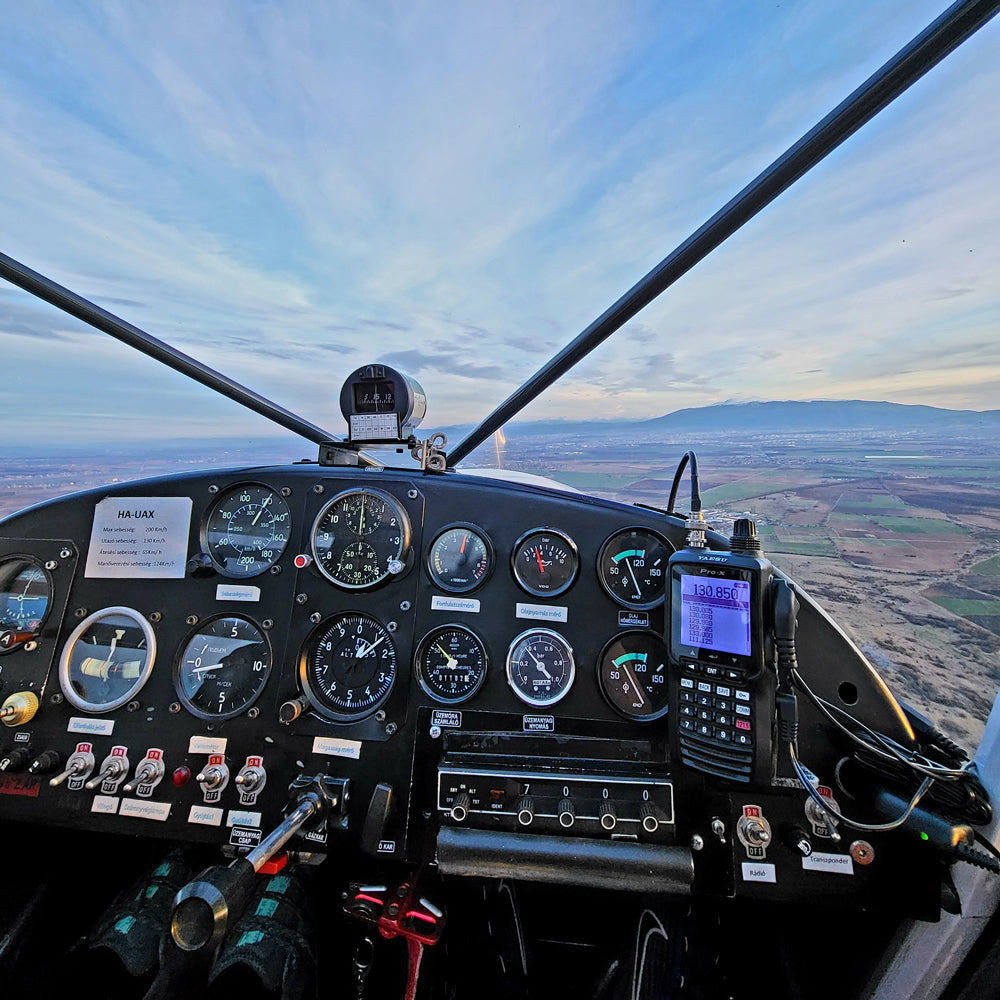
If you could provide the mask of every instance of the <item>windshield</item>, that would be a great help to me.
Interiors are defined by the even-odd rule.
[[[823,5],[538,4],[485,8],[232,4],[81,8],[32,3],[7,11],[0,32],[2,250],[319,425],[343,435],[338,389],[349,371],[377,359],[417,377],[429,396],[420,436],[442,429],[455,441],[941,10],[938,1]],[[463,463],[532,472],[591,493],[664,506],[675,461],[691,446],[699,450],[708,515],[725,528],[734,515],[754,516],[767,552],[835,615],[892,683],[966,742],[977,742],[996,681],[1000,606],[1000,516],[994,496],[1000,465],[992,417],[1000,381],[998,221],[997,25],[973,38]],[[196,467],[266,464],[314,457],[316,448],[4,284],[0,291],[5,427],[2,513],[72,489]],[[845,406],[789,412],[756,404],[784,400],[866,401],[938,408],[928,413]]]

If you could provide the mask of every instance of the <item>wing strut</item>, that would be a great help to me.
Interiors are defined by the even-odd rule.
[[[530,378],[448,453],[449,465],[456,465],[504,424],[754,216],[993,17],[1000,8],[1000,0],[958,0],[896,54],[855,91],[777,159]]]

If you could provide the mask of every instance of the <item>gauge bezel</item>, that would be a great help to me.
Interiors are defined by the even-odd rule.
[[[299,653],[298,674],[300,685],[308,700],[312,709],[325,719],[342,724],[349,724],[363,721],[375,713],[387,702],[395,687],[399,673],[399,654],[394,642],[392,633],[385,623],[367,612],[355,610],[348,610],[328,616],[318,623],[307,637]],[[393,651],[392,666],[392,676],[386,689],[371,705],[358,712],[346,712],[328,705],[324,694],[315,690],[310,675],[310,665],[317,650],[320,637],[333,628],[338,621],[356,617],[362,618],[377,625],[385,635],[388,646]]]
[[[471,593],[483,585],[491,577],[496,563],[494,546],[488,534],[479,526],[469,522],[454,522],[443,527],[436,533],[427,550],[425,561],[426,571],[434,586],[441,590],[451,593]],[[454,530],[466,530],[475,535],[483,544],[486,552],[487,566],[482,578],[467,586],[455,586],[443,582],[434,569],[432,559],[435,547],[445,534]]]
[[[151,624],[142,614],[134,609],[122,606],[105,607],[89,615],[78,624],[66,641],[60,656],[58,675],[63,696],[75,707],[91,714],[104,714],[127,704],[142,690],[152,673],[156,655],[156,637]],[[138,677],[125,694],[110,702],[101,704],[90,702],[80,696],[74,691],[70,682],[70,671],[72,654],[77,642],[94,623],[116,615],[129,618],[142,630],[147,646],[147,654],[144,665]]]
[[[365,487],[357,487],[339,492],[320,508],[313,521],[309,537],[310,551],[315,567],[324,578],[338,588],[349,591],[370,590],[381,586],[389,580],[401,576],[408,563],[412,540],[412,525],[408,514],[402,503],[392,495],[384,491]],[[398,551],[391,561],[397,561],[402,564],[403,570],[398,574],[392,574],[387,565],[376,579],[357,584],[343,581],[335,577],[325,566],[317,548],[317,536],[320,523],[329,511],[348,497],[365,494],[376,497],[394,509],[400,521],[401,539]]]
[[[599,551],[596,562],[596,574],[605,592],[617,603],[623,607],[636,610],[649,610],[659,606],[665,602],[668,575],[666,562],[664,563],[663,582],[663,594],[652,602],[634,602],[626,600],[616,593],[605,578],[603,563],[605,554],[615,540],[632,532],[643,532],[655,538],[663,544],[667,553],[667,559],[676,551],[673,546],[661,533],[642,525],[631,525],[618,530],[608,537],[602,545]]]
[[[482,687],[489,669],[489,654],[484,640],[471,629],[458,623],[446,623],[432,628],[423,637],[417,645],[414,656],[414,668],[420,688],[430,697],[441,704],[454,705],[469,701]],[[424,677],[423,664],[424,655],[429,645],[438,634],[455,631],[462,632],[471,638],[481,651],[483,663],[482,672],[471,689],[458,697],[446,697],[433,690]]]
[[[569,535],[557,529],[546,527],[535,527],[522,534],[515,542],[511,552],[510,562],[512,574],[516,582],[525,592],[534,597],[544,599],[556,597],[568,591],[576,581],[580,573],[581,561],[578,547]],[[535,535],[555,535],[565,543],[573,561],[572,574],[559,588],[547,591],[539,591],[527,583],[521,576],[518,558],[525,544]]]
[[[47,590],[47,595],[45,611],[39,620],[38,628],[32,635],[32,640],[40,636],[51,611],[55,596],[53,579],[51,574],[40,560],[28,554],[16,553],[10,553],[0,558],[0,568],[10,562],[18,562],[24,564],[25,568],[30,567],[34,568],[41,572],[45,579]],[[7,646],[0,645],[0,656],[9,653],[23,647],[31,639],[26,639]],[[0,626],[0,634],[3,634],[2,626]],[[15,575],[20,575],[22,569]]]
[[[634,722],[644,723],[655,721],[662,718],[669,713],[670,708],[669,699],[663,708],[652,714],[636,714],[627,710],[616,704],[605,685],[604,670],[605,660],[613,645],[633,637],[640,637],[651,642],[658,643],[663,646],[664,656],[664,663],[669,663],[669,651],[664,641],[656,633],[641,629],[631,629],[616,634],[603,647],[596,664],[597,682],[602,695],[608,705],[622,717]],[[664,683],[664,693],[668,694],[669,686],[665,676]]]
[[[536,627],[524,631],[514,638],[509,646],[506,658],[506,674],[508,686],[521,701],[533,707],[546,707],[554,705],[566,697],[574,684],[576,672],[575,659],[572,647],[566,638],[550,629]],[[535,698],[523,691],[514,681],[512,667],[514,651],[521,642],[533,635],[541,636],[554,640],[563,646],[569,663],[568,677],[564,685],[553,698]]]
[[[293,520],[291,509],[280,490],[266,483],[258,481],[244,481],[221,488],[204,515],[199,532],[202,551],[208,555],[216,572],[225,578],[238,580],[251,579],[270,571],[286,552],[292,536]],[[237,573],[230,570],[217,558],[215,548],[209,539],[209,526],[212,518],[220,507],[234,494],[243,489],[254,488],[266,491],[284,506],[288,519],[287,536],[284,543],[280,543],[280,549],[270,561],[261,558],[262,568],[246,573]]]
[[[180,702],[190,714],[198,718],[211,721],[222,721],[236,717],[246,712],[258,701],[262,694],[273,669],[274,654],[268,635],[258,622],[246,615],[223,612],[206,618],[188,632],[179,648],[175,658],[173,677],[175,692]],[[224,713],[210,713],[196,706],[184,692],[181,684],[180,675],[185,655],[194,637],[200,634],[204,634],[204,630],[214,622],[225,619],[236,619],[254,628],[263,640],[267,650],[267,664],[263,674],[263,678],[252,697],[238,709]]]

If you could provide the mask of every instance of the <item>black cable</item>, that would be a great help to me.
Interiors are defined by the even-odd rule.
[[[702,508],[701,504],[700,485],[696,455],[693,450],[689,450],[682,457],[675,472],[667,505],[667,514],[674,514],[674,507],[683,473],[689,462],[691,466],[690,476],[691,480],[691,514],[699,513]]]

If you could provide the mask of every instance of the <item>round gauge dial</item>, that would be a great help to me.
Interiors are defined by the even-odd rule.
[[[318,514],[311,533],[311,546],[317,567],[324,576],[336,585],[346,589],[362,589],[374,587],[404,569],[410,543],[411,532],[409,519],[400,504],[388,495],[376,490],[348,490],[333,498]]]
[[[63,694],[70,703],[84,711],[98,713],[110,711],[123,705],[135,697],[149,678],[155,657],[155,636],[151,626],[139,612],[125,607],[110,607],[97,612],[84,619],[68,638],[60,659],[59,678]]]
[[[195,715],[203,718],[224,719],[234,717],[250,707],[262,692],[270,673],[272,658],[268,640],[255,623],[240,616],[220,616],[201,624],[187,639],[178,661],[175,677],[175,685],[179,700]]]
[[[551,597],[563,593],[573,584],[579,569],[579,557],[575,543],[566,535],[558,531],[543,529],[534,529],[520,538],[514,548],[512,555],[512,569],[515,579],[527,593],[540,597]]]
[[[322,716],[337,721],[354,721],[367,717],[388,697],[395,679],[396,667],[396,653],[389,631],[376,619],[363,613],[346,613],[334,616],[321,623],[308,641],[300,665],[300,680],[312,705]]]
[[[213,504],[206,522],[204,542],[218,570],[222,575],[234,578],[249,578],[263,573],[276,563],[286,548],[290,536],[291,516],[288,506],[280,494],[265,485],[249,483],[236,486],[223,492]]]
[[[598,664],[599,683],[603,694],[612,707],[629,718],[644,721],[660,718],[668,712],[668,689],[667,676],[668,650],[662,641],[652,633],[640,631],[621,633],[604,648]]]
[[[575,664],[571,647],[559,634],[546,629],[532,629],[521,634],[512,642],[508,652],[506,665],[508,682],[516,695],[527,704],[535,706],[546,706],[556,703],[568,693],[575,677]]]
[[[0,654],[17,648],[38,635],[48,611],[52,594],[51,580],[45,570],[28,557],[12,557],[0,561]]]
[[[434,584],[441,589],[456,593],[468,592],[479,586],[488,577],[493,565],[493,550],[488,538],[480,530],[469,525],[455,525],[444,530],[433,540],[428,553],[428,570]]]
[[[461,625],[446,625],[435,628],[424,637],[418,646],[415,660],[418,680],[424,691],[437,701],[448,703],[459,703],[471,698],[481,686],[485,678],[488,663],[486,650],[481,639],[470,630]]]
[[[598,557],[598,576],[604,588],[613,599],[624,606],[639,609],[652,608],[664,601],[667,564],[672,551],[670,544],[654,532],[641,528],[632,528],[618,532],[605,542]]]

